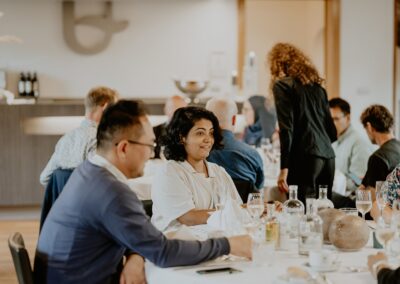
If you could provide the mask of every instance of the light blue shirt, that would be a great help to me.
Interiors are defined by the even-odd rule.
[[[368,159],[373,151],[372,144],[366,141],[358,134],[354,128],[350,125],[346,131],[343,134],[339,136],[337,140],[332,144],[336,157],[335,159],[336,169],[340,170],[346,176],[347,182],[346,180],[347,186],[346,187],[347,195],[358,187],[350,176],[354,176],[362,179],[366,172],[368,164]]]
[[[96,144],[97,124],[93,121],[88,119],[84,119],[79,127],[67,133],[58,141],[53,154],[45,168],[40,175],[40,183],[45,187],[55,169],[74,169],[87,159],[91,154],[95,152]]]

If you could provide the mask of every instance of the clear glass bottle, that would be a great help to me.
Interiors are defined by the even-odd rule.
[[[323,240],[323,222],[317,213],[318,211],[317,200],[310,198],[306,200],[307,207],[307,211],[306,215],[302,217],[299,223],[298,251],[300,255],[308,255],[310,250],[319,250],[322,248]]]
[[[298,225],[301,218],[304,214],[304,205],[301,201],[297,199],[297,192],[298,188],[297,185],[290,185],[289,188],[289,199],[283,203],[283,210],[287,215],[288,220],[290,229],[290,238],[297,238],[298,236]]]
[[[278,229],[279,223],[276,216],[275,215],[275,205],[273,201],[270,203],[269,201],[267,204],[267,216],[265,222],[265,239],[266,243],[271,244],[275,244],[278,238]]]
[[[317,206],[317,211],[329,208],[334,208],[334,205],[332,201],[328,199],[327,195],[328,187],[327,185],[320,185],[319,188],[319,198],[318,198],[316,206]]]

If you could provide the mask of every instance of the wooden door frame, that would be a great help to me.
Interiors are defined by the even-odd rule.
[[[325,68],[326,84],[327,92],[330,98],[340,96],[340,20],[340,4],[341,0],[323,0],[325,3],[325,44],[324,48],[325,50],[324,54]],[[238,14],[238,43],[237,60],[238,82],[240,89],[242,86],[243,78],[242,78],[245,53],[245,35],[246,22],[245,15],[245,5],[246,0],[237,0]]]

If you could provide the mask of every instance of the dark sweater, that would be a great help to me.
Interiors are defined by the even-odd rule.
[[[276,82],[273,87],[273,92],[275,100],[280,132],[281,154],[281,168],[291,168],[291,165],[294,160],[303,158],[309,155],[327,159],[335,158],[335,154],[330,144],[336,140],[336,130],[330,113],[327,96],[324,88],[317,84],[307,85],[303,85],[290,77],[286,77]]]
[[[386,180],[387,175],[393,171],[396,165],[400,163],[400,142],[394,138],[386,142],[369,157],[367,171],[361,183],[366,187],[375,187],[377,181],[382,181]]]
[[[143,209],[141,202],[127,185],[117,180],[115,176],[105,169],[86,161],[74,171],[64,189],[48,215],[39,237],[35,261],[35,278],[38,283],[109,283],[118,280],[118,266],[126,250],[134,251],[159,266],[164,267],[183,265],[191,265],[229,253],[230,249],[229,244],[226,238],[208,240],[203,242],[191,241],[169,240],[151,224]]]
[[[378,284],[400,284],[400,268],[398,268],[395,270],[385,268],[380,270],[377,277],[378,279]]]

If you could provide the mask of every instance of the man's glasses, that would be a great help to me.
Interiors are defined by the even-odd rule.
[[[149,147],[151,151],[153,154],[154,156],[154,151],[157,146],[157,144],[156,143],[150,144],[140,142],[127,139],[127,141],[128,143],[133,144],[145,146]],[[116,146],[121,142],[117,142],[116,144],[115,142],[115,146]]]
[[[338,121],[345,117],[345,115],[341,115],[343,116],[333,117],[332,116],[333,121]]]

